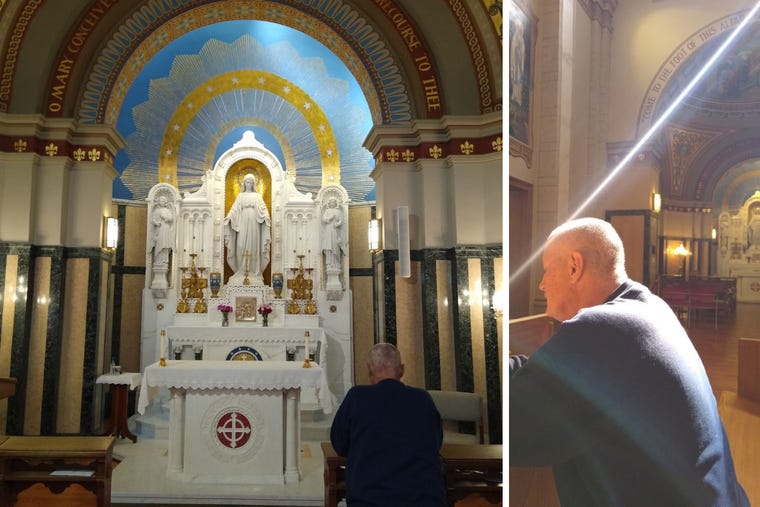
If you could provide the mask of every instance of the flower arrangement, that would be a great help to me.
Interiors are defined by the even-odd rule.
[[[258,309],[258,313],[263,316],[268,316],[273,311],[272,307],[268,304],[264,304],[260,305]]]
[[[224,313],[228,313],[233,311],[233,307],[227,304],[219,304],[217,307],[218,310]]]

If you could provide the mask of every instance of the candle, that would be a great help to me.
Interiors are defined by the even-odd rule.
[[[310,334],[308,330],[304,332],[305,340],[305,359],[308,360],[310,356],[309,357],[310,343],[309,345],[310,339]]]
[[[167,348],[168,346],[168,342],[165,330],[161,330],[160,351],[160,356],[161,358],[166,357]]]

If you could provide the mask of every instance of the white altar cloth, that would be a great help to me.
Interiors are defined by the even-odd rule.
[[[315,387],[319,404],[325,414],[331,414],[333,407],[333,398],[330,392],[324,370],[317,364],[312,363],[312,368],[303,368],[301,362],[273,361],[181,361],[169,360],[166,367],[160,367],[158,362],[148,366],[143,374],[137,409],[142,415],[159,387],[191,389],[223,389],[274,390]]]
[[[273,361],[168,361],[164,368],[155,362],[144,370],[137,411],[143,413],[158,388],[165,387],[170,390],[170,414],[167,477],[194,482],[237,483],[293,483],[300,481],[300,393],[302,388],[315,387],[321,409],[327,414],[333,410],[333,401],[323,369],[315,364],[310,368],[304,368],[300,362]]]

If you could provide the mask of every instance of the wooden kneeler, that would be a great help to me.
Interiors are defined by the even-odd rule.
[[[61,493],[71,484],[78,484],[96,494],[98,507],[111,507],[112,456],[115,437],[103,436],[7,436],[0,443],[0,507],[10,507],[14,505],[20,492],[37,483],[42,483],[55,494]]]

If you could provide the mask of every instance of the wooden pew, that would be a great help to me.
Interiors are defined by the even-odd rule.
[[[491,504],[501,504],[502,496],[502,487],[503,451],[500,445],[458,444],[443,444],[441,450],[445,479],[448,507],[454,507],[457,502],[473,494],[478,495]]]
[[[502,497],[503,450],[501,445],[459,444],[444,444],[441,448],[441,456],[446,485],[447,504],[452,507],[460,500],[473,494],[480,495],[490,503],[500,504]],[[324,458],[324,503],[326,507],[336,507],[338,502],[346,496],[345,471],[346,459],[337,455],[330,442],[322,442],[321,446]]]
[[[20,492],[37,483],[43,484],[56,494],[63,492],[70,485],[75,483],[93,492],[96,496],[98,507],[111,507],[111,499],[112,455],[115,438],[108,436],[103,437],[87,436],[4,436],[0,446],[0,507],[13,506]]]
[[[557,496],[553,473],[551,467],[523,467],[509,466],[509,507],[559,507],[559,500]],[[549,339],[553,333],[555,321],[545,314],[509,320],[509,343],[510,353],[517,353],[529,355]]]
[[[338,455],[330,442],[322,442],[321,445],[324,461],[324,505],[327,507],[337,507],[338,502],[346,496],[345,469],[346,459]]]

